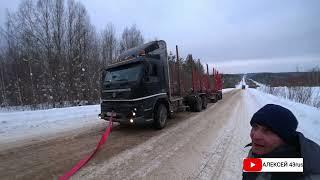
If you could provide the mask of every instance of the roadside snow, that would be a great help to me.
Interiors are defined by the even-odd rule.
[[[222,89],[222,93],[224,94],[229,92],[235,89],[236,88],[225,88],[227,89]]]
[[[266,85],[260,83],[251,79],[248,80],[251,80],[253,82],[257,85],[261,87],[266,87]]]
[[[284,86],[280,87],[270,87],[266,85],[265,85],[251,79],[249,79],[259,86],[256,89],[265,93],[271,94],[288,100],[292,100],[299,103],[299,102],[303,102],[305,104],[320,108],[320,87],[288,87]]]
[[[273,95],[287,99],[293,98],[292,99],[297,102],[298,102],[300,96],[298,95],[304,95],[305,98],[309,98],[305,101],[305,104],[315,106],[313,107],[317,107],[319,106],[320,98],[320,87],[289,87],[283,86],[285,87],[273,87],[272,93]],[[264,92],[268,92],[268,88],[265,86],[261,86],[263,87],[258,87],[257,90]],[[294,94],[293,93],[293,92],[299,92]]]
[[[51,134],[55,134],[91,125],[103,122],[97,118],[100,110],[100,105],[91,105],[89,106],[79,106],[75,107],[61,108],[45,110],[30,111],[8,112],[0,112],[0,143],[6,143],[35,137],[36,138],[47,135]]]

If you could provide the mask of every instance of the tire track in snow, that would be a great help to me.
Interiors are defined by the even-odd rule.
[[[245,145],[250,142],[249,134],[250,132],[250,126],[249,122],[252,115],[255,111],[255,103],[249,97],[247,91],[241,91],[241,92],[237,106],[232,106],[235,110],[230,118],[232,118],[231,123],[226,126],[224,131],[219,134],[220,136],[218,140],[212,146],[211,151],[212,153],[209,159],[207,160],[206,165],[202,170],[197,177],[197,179],[220,179],[224,180],[241,178],[242,172],[242,159],[246,157],[249,150],[249,148],[244,148]]]
[[[242,175],[242,161],[247,155],[250,148],[244,148],[245,145],[251,142],[250,137],[250,131],[251,127],[250,124],[250,120],[252,116],[255,111],[255,104],[248,96],[248,91],[244,90],[241,94],[240,101],[240,107],[238,110],[237,116],[235,122],[236,129],[233,133],[233,137],[230,143],[231,144],[230,148],[227,148],[226,152],[225,160],[224,158],[222,169],[217,176],[210,177],[212,179],[219,179],[226,180],[241,179]]]
[[[209,156],[206,160],[199,173],[196,178],[197,179],[211,179],[212,177],[216,177],[220,174],[223,167],[224,162],[226,154],[227,153],[225,153],[231,144],[230,142],[232,141],[234,135],[234,131],[236,127],[236,123],[232,122],[234,121],[229,121],[229,122],[226,126],[225,125],[223,130],[221,130],[215,143],[211,145]],[[233,111],[232,117],[231,115],[230,118],[234,118],[237,114],[238,111]],[[233,106],[234,110],[239,108],[239,100],[235,106]]]
[[[164,160],[169,158],[177,153],[178,150],[181,150],[182,147],[190,142],[197,135],[204,130],[208,128],[208,125],[204,123],[199,126],[199,122],[198,124],[193,124],[194,130],[175,134],[175,139],[185,139],[182,141],[178,141],[178,143],[172,146],[157,156],[151,161],[147,163],[143,166],[137,170],[131,175],[127,178],[125,179],[140,179],[144,177],[155,169],[161,164],[162,164]],[[203,113],[209,113],[207,112],[211,110],[214,108],[213,106],[209,108]],[[230,98],[231,99],[236,95],[234,91],[232,95]],[[202,119],[197,118],[197,121],[201,121]],[[204,114],[199,114],[200,117]]]

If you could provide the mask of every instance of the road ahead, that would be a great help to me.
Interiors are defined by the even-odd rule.
[[[72,178],[75,179],[225,179],[241,179],[242,158],[246,156],[248,150],[243,148],[249,141],[249,120],[255,110],[255,98],[246,90],[234,90],[224,94],[223,100],[209,106],[206,110],[199,113],[184,112],[179,114],[173,119],[169,121],[165,129],[157,131],[149,127],[123,127],[115,126],[107,142],[91,161]],[[0,174],[3,179],[52,179],[63,173],[93,150],[107,124],[107,122],[98,125],[80,129],[64,136],[18,147],[8,147],[0,152],[1,163],[0,168]]]

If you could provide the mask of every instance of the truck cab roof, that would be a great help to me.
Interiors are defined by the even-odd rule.
[[[164,48],[166,53],[166,45],[165,41],[161,40],[157,40],[159,41],[152,41],[148,43],[138,46],[134,48],[129,49],[124,52],[117,58],[118,60],[118,62],[111,64],[107,67],[107,69],[119,66],[130,63],[134,63],[143,59],[139,58],[140,57],[156,56],[158,55],[159,56],[163,51]]]

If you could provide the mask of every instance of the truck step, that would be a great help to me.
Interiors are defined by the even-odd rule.
[[[179,101],[183,100],[183,98],[179,96],[172,96],[170,99],[171,102]]]

